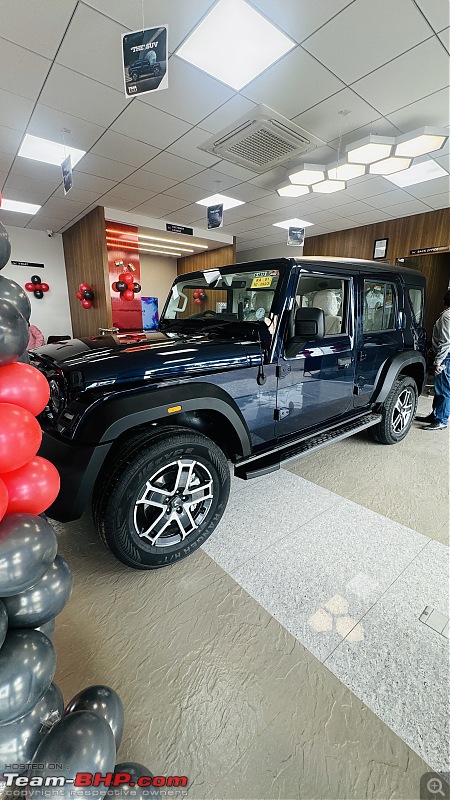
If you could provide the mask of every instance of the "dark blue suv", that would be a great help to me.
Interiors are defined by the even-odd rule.
[[[123,563],[140,570],[166,566],[189,555],[212,534],[226,508],[230,485],[230,462],[238,478],[247,479],[276,470],[283,464],[369,427],[375,440],[386,445],[401,441],[409,431],[425,377],[426,336],[423,328],[425,279],[419,272],[374,262],[311,257],[240,264],[178,276],[162,311],[159,332],[136,335],[104,336],[49,345],[34,352],[33,361],[49,379],[52,400],[40,418],[44,433],[41,453],[59,467],[62,491],[48,514],[64,522],[80,517],[92,497],[94,519],[102,540]]]

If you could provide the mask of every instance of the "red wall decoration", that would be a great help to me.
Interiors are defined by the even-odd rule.
[[[132,301],[125,301],[120,295],[112,290],[111,284],[118,280],[120,274],[128,271],[132,272],[134,281],[140,284],[140,264],[138,246],[138,227],[119,223],[106,221],[106,238],[108,254],[108,260],[110,279],[110,292],[112,308],[112,325],[122,331],[142,330],[142,308],[141,295],[137,293]]]

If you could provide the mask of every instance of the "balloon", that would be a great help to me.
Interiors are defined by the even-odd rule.
[[[36,367],[22,363],[14,363],[0,368],[0,403],[7,403],[22,407],[29,411],[34,416],[40,414],[46,406],[49,400],[50,392],[48,381]]]
[[[29,713],[19,719],[0,726],[0,772],[7,763],[26,764],[31,762],[35,751],[40,743],[47,734],[49,729],[46,724],[50,726],[52,722],[58,721],[62,716],[64,701],[60,690],[53,682],[43,696]]]
[[[112,290],[116,292],[118,292],[119,291],[117,287],[117,282],[113,282],[111,286],[112,286]]]
[[[29,713],[51,684],[56,667],[56,655],[52,642],[43,634],[34,630],[20,630],[8,632],[0,652],[0,719],[4,725]]]
[[[31,768],[28,773],[28,777],[54,777],[63,776],[73,781],[58,789],[58,800],[91,799],[94,791],[95,797],[99,800],[106,794],[107,787],[101,784],[98,788],[75,786],[73,782],[78,772],[98,773],[114,772],[116,748],[112,731],[105,719],[90,711],[77,711],[66,716],[54,725],[35,752],[33,762],[36,768]],[[49,789],[44,787],[27,786],[27,796],[31,798],[46,797]]]
[[[41,279],[38,275],[34,275],[32,276],[31,277],[31,283],[35,285],[41,284]]]
[[[8,233],[2,223],[0,221],[0,271],[6,265],[10,257],[11,247]],[[1,200],[0,203],[1,206]]]
[[[9,627],[14,629],[23,628],[35,628],[45,624],[60,613],[69,599],[71,592],[73,580],[73,575],[67,563],[61,556],[57,555],[51,567],[38,582],[28,589],[19,594],[3,598],[8,615]]]
[[[199,298],[200,292],[198,291],[194,291],[193,296],[195,299]]]
[[[6,487],[4,483],[0,477],[0,521],[2,520],[6,512],[7,507],[8,503],[8,493]]]
[[[5,606],[1,600],[0,602],[0,648],[2,646],[6,636],[8,628],[8,618]],[[0,761],[0,768],[1,766],[1,759]]]
[[[90,290],[83,290],[83,291],[82,295],[84,299],[89,300],[93,300],[94,298],[94,293],[93,291],[89,289]]]
[[[51,619],[51,620],[35,629],[39,631],[45,635],[52,641],[55,630],[56,624],[55,619]]]
[[[123,281],[117,281],[116,284],[116,291],[121,292],[125,291],[127,288],[127,283],[126,283]]]
[[[124,726],[124,711],[122,701],[116,692],[110,687],[103,685],[93,685],[84,689],[72,698],[67,705],[65,709],[65,716],[76,711],[92,711],[105,719],[108,723],[114,735],[116,747],[118,751],[121,742]]]
[[[42,299],[44,294],[42,290],[40,289],[35,289],[33,293],[37,300],[38,299]]]
[[[81,292],[77,292],[76,295],[77,299],[81,300],[83,296]]]
[[[23,354],[27,347],[29,339],[29,332],[28,325],[25,319],[19,311],[12,304],[0,297],[0,367],[11,363],[15,361]]]
[[[134,291],[130,289],[126,289],[122,294],[122,296],[125,300],[130,301],[134,299]]]
[[[30,283],[32,282],[27,282],[25,285],[25,289],[28,291],[34,291],[34,284]]]
[[[84,299],[81,302],[83,308],[88,309],[92,307],[92,303],[90,300]]]
[[[139,293],[141,290],[141,285],[139,284],[140,283],[134,282],[134,287],[133,289],[134,293]]]
[[[19,469],[3,474],[2,479],[7,487],[9,498],[7,514],[26,513],[37,515],[46,510],[54,501],[58,494],[60,486],[60,480],[58,472],[51,462],[37,455]]]
[[[114,773],[127,773],[131,776],[128,784],[122,784],[118,787],[111,787],[107,793],[107,798],[116,798],[116,800],[124,800],[129,797],[132,800],[161,800],[161,794],[158,788],[154,787],[140,787],[137,785],[138,779],[144,776],[153,778],[154,776],[146,766],[136,762],[123,762],[115,765]]]
[[[200,292],[199,296],[201,301],[202,301],[202,302],[206,300],[206,294],[204,292]]]
[[[39,424],[32,414],[22,407],[10,403],[0,402],[0,473],[7,473],[20,468],[29,462],[37,452],[41,444],[42,434]]]
[[[16,514],[5,517],[0,524],[0,596],[4,598],[27,590],[41,579],[53,563],[57,552],[57,539],[52,526],[42,517],[25,514]]]
[[[31,314],[31,305],[29,297],[20,285],[5,276],[0,276],[0,297],[4,300],[8,302],[22,314],[24,318],[28,321]],[[31,284],[26,284],[24,288],[31,287],[28,291],[32,291],[35,287]]]
[[[194,302],[196,305],[201,305],[201,301],[200,298],[196,298],[195,297]]]
[[[48,292],[50,287],[49,286],[47,283],[42,283],[41,285],[41,289],[44,293]]]
[[[132,274],[129,271],[128,273],[124,273],[124,277],[125,276],[123,279],[126,283],[130,285],[134,283],[134,279]]]
[[[123,282],[127,283],[127,275],[130,273],[120,273],[119,275],[118,282]]]
[[[90,288],[88,284],[84,283],[80,283],[79,286],[79,291],[81,292],[86,289]]]

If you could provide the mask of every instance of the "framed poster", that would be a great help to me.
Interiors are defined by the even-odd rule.
[[[208,229],[211,229],[223,227],[223,204],[216,204],[218,205],[209,206],[207,209],[207,225]]]
[[[147,28],[122,35],[122,58],[125,93],[127,97],[133,97],[141,94],[168,88],[168,25],[163,25],[157,27]]]
[[[388,238],[384,239],[375,240],[374,244],[373,259],[382,259],[386,258],[388,242]]]
[[[305,234],[305,228],[295,227],[289,227],[288,231],[287,244],[289,246],[303,246],[304,242]]]

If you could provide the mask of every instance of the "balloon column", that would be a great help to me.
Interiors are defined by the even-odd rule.
[[[7,772],[24,772],[31,763],[29,777],[64,775],[72,782],[56,790],[58,798],[88,797],[93,790],[81,788],[74,790],[73,781],[77,772],[115,772],[116,750],[123,734],[124,714],[121,700],[113,689],[102,685],[88,687],[71,700],[65,710],[61,691],[52,683],[56,667],[56,655],[52,640],[55,618],[62,610],[70,597],[72,586],[72,573],[64,558],[57,554],[57,539],[53,528],[42,513],[52,504],[59,491],[59,474],[50,462],[36,455],[42,436],[37,417],[50,399],[47,379],[34,367],[17,361],[28,344],[29,300],[17,284],[0,276],[0,797],[11,792],[6,782]],[[11,254],[6,229],[0,222],[0,271]],[[148,769],[139,765],[129,765],[128,772],[151,775]],[[42,788],[28,787],[28,798],[42,793]],[[96,798],[102,798],[109,789],[106,785],[96,791]],[[121,798],[126,796],[126,785],[116,790]]]
[[[112,283],[112,288],[114,292],[120,293],[121,298],[127,301],[133,300],[135,294],[139,293],[141,290],[141,285],[135,281],[131,272],[124,272],[119,275],[118,280]]]
[[[206,293],[203,291],[197,290],[193,292],[194,303],[197,305],[201,305],[206,301],[207,297]]]
[[[25,283],[25,289],[30,292],[33,292],[34,296],[38,299],[42,299],[44,297],[44,293],[48,292],[50,287],[47,283],[43,283],[39,275],[32,275],[30,282]]]
[[[90,286],[86,283],[80,283],[79,286],[79,290],[76,295],[76,296],[81,302],[83,308],[87,309],[91,308],[93,303],[94,297],[94,293]]]

